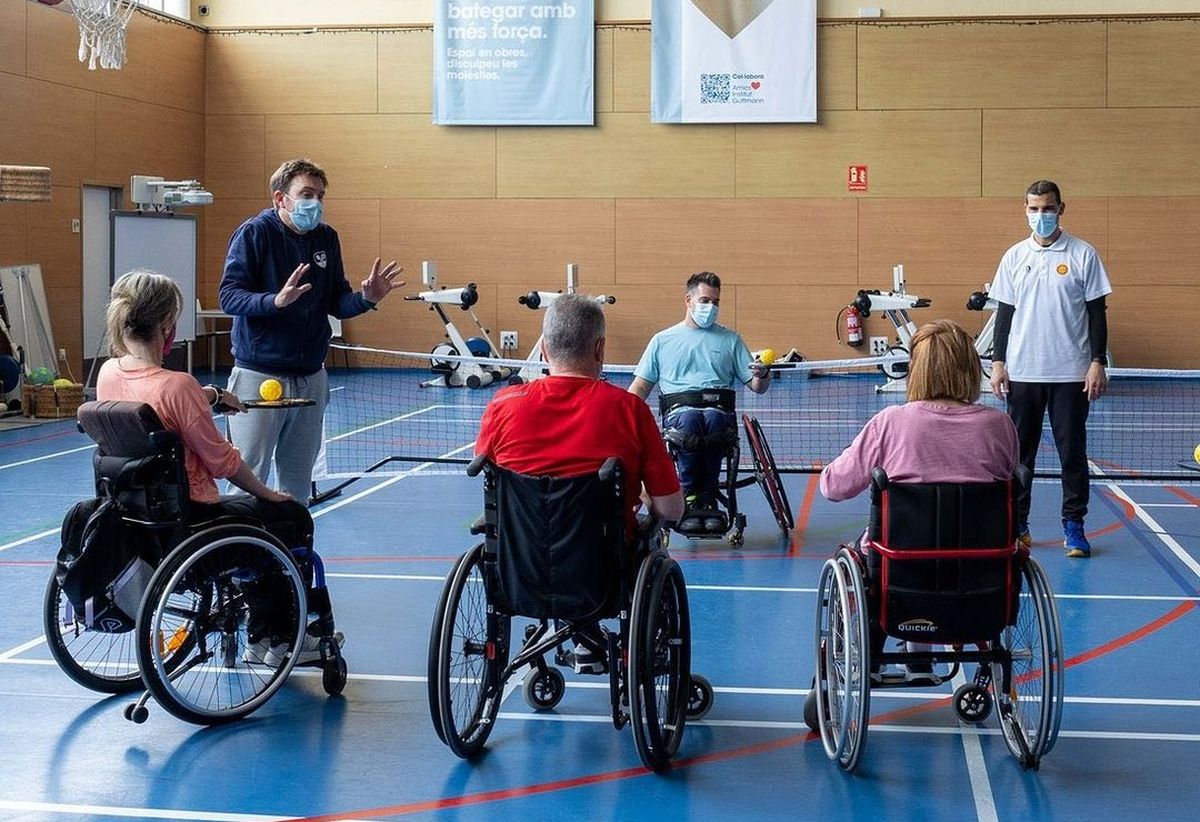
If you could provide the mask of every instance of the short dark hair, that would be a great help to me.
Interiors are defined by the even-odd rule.
[[[695,292],[700,284],[707,285],[718,290],[721,288],[721,282],[719,276],[713,272],[703,271],[694,274],[689,277],[686,284],[686,290],[690,293]]]
[[[1059,187],[1054,181],[1044,179],[1036,181],[1029,186],[1026,192],[1026,200],[1031,196],[1040,196],[1048,194],[1053,194],[1058,205],[1062,205],[1063,201]]]
[[[269,184],[270,188],[269,195],[273,195],[275,191],[287,192],[292,181],[299,176],[306,175],[318,178],[324,186],[328,187],[328,181],[325,171],[318,165],[306,158],[299,158],[283,162],[271,176]]]

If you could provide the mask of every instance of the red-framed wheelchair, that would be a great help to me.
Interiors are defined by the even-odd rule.
[[[1042,567],[1017,540],[1015,499],[1030,477],[1023,467],[1011,481],[971,484],[892,484],[878,467],[872,477],[871,519],[862,548],[843,545],[824,565],[819,582],[815,631],[815,682],[805,706],[805,723],[820,733],[827,756],[847,772],[857,768],[866,745],[871,689],[939,685],[955,677],[963,665],[975,664],[974,675],[955,690],[952,704],[957,717],[970,724],[985,722],[995,706],[1005,744],[1024,769],[1035,769],[1056,743],[1063,704],[1063,656],[1061,630],[1053,593]],[[946,649],[887,653],[882,650],[887,637]]]

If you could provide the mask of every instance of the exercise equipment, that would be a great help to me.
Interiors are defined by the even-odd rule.
[[[447,342],[439,343],[430,352],[437,358],[431,361],[431,370],[440,376],[421,383],[421,387],[458,387],[481,388],[499,380],[508,379],[512,372],[507,366],[492,366],[471,357],[471,346],[447,314],[443,306],[455,306],[468,313],[478,329],[478,337],[471,337],[486,342],[488,353],[483,359],[499,357],[499,353],[473,309],[479,298],[476,284],[472,282],[465,287],[453,288],[438,287],[437,263],[431,261],[422,261],[422,283],[429,289],[414,295],[405,296],[404,300],[421,301],[429,304],[430,310],[436,312],[444,327]]]
[[[518,303],[532,310],[546,309],[565,293],[572,294],[577,292],[579,267],[576,263],[567,263],[566,268],[566,291],[530,291],[518,298]],[[545,374],[545,361],[542,356],[541,347],[543,336],[539,335],[526,358],[526,364],[514,375],[510,377],[510,383],[515,384],[533,381]],[[616,297],[607,295],[599,295],[592,298],[602,305],[616,304]]]
[[[929,307],[932,303],[930,299],[907,294],[905,289],[904,268],[902,264],[893,266],[893,290],[886,293],[875,290],[859,290],[857,296],[852,304],[864,318],[869,317],[872,311],[882,312],[892,323],[895,330],[897,341],[894,345],[889,345],[880,357],[879,369],[888,379],[887,383],[876,388],[876,392],[903,392],[906,388],[906,381],[912,338],[918,328],[907,313],[914,309]]]

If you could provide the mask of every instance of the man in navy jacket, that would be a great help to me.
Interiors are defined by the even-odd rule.
[[[353,292],[346,278],[337,231],[321,221],[327,180],[324,170],[305,158],[282,163],[269,180],[273,205],[242,224],[232,236],[219,289],[220,307],[233,318],[232,344],[235,363],[227,389],[236,396],[258,398],[260,385],[269,378],[281,382],[284,396],[315,400],[314,406],[236,415],[230,418],[230,436],[261,481],[270,485],[271,463],[274,457],[278,490],[304,503],[309,499],[313,465],[322,443],[324,410],[328,399],[328,380],[324,365],[331,333],[327,314],[343,320],[364,313],[405,282],[396,279],[402,270],[394,260],[382,268],[378,257],[358,292]]]

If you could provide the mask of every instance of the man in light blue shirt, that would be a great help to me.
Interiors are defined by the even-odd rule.
[[[764,393],[770,385],[770,373],[765,366],[753,365],[750,351],[738,333],[716,323],[719,310],[721,282],[714,272],[700,272],[687,279],[684,321],[660,332],[652,338],[637,366],[630,391],[645,400],[656,383],[659,387],[664,433],[677,444],[676,461],[688,508],[679,528],[684,531],[719,531],[726,525],[716,510],[716,495],[726,445],[738,436],[734,411],[735,387],[744,383],[755,393]]]

